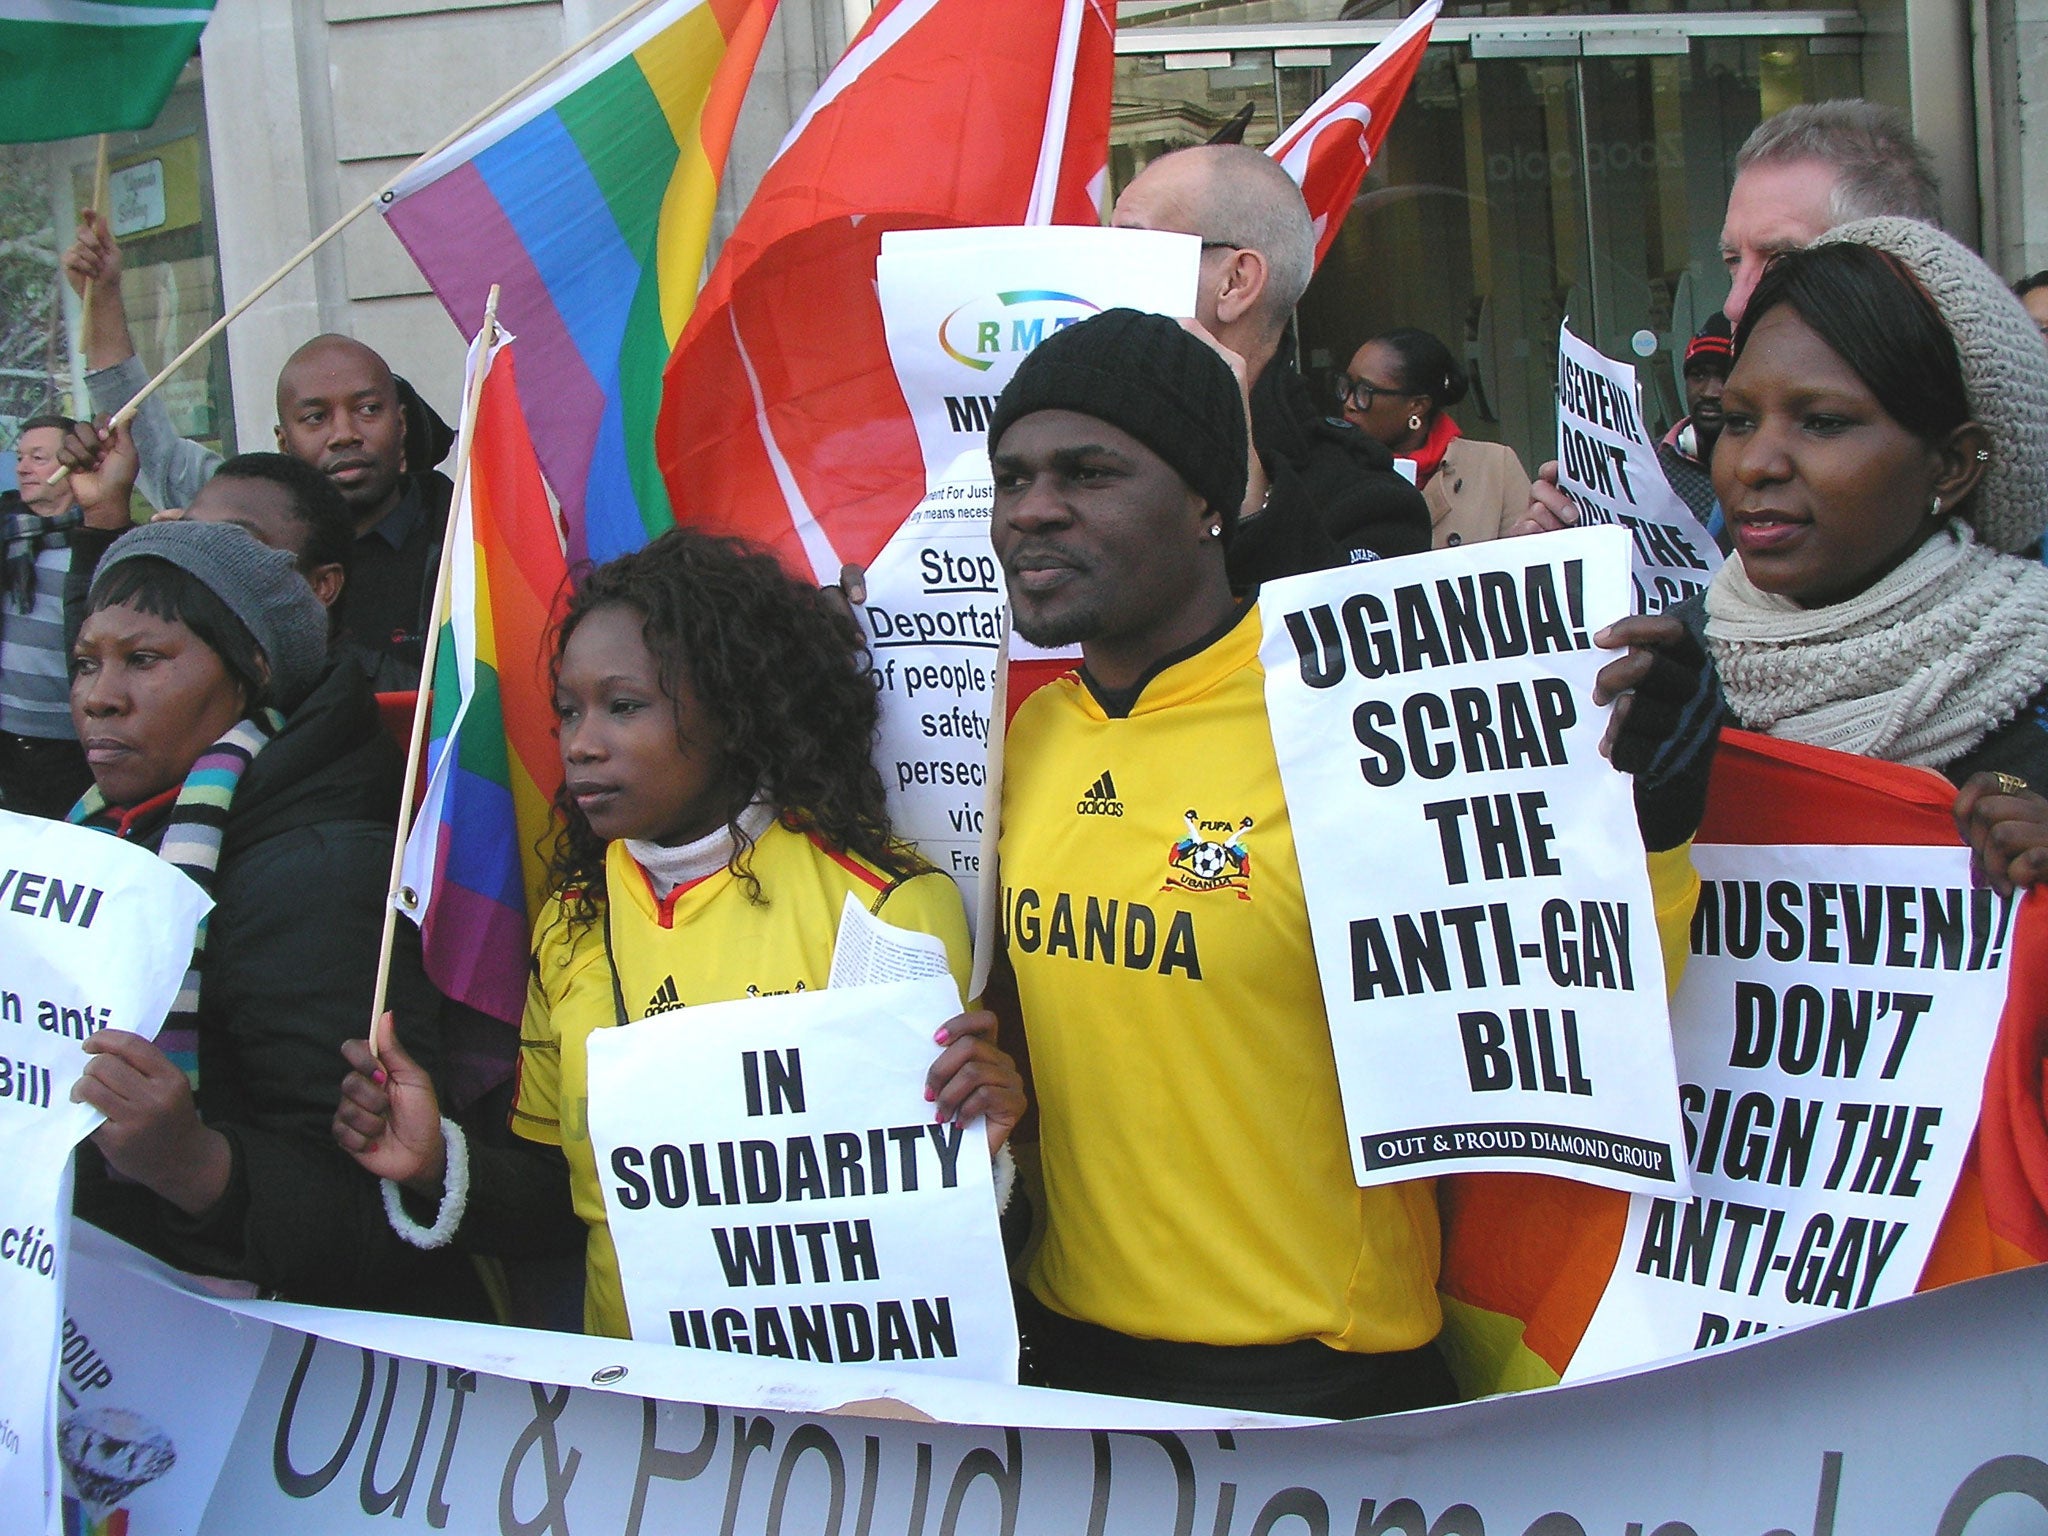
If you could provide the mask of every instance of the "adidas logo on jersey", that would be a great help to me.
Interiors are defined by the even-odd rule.
[[[685,1006],[680,999],[674,978],[670,974],[660,985],[649,1000],[643,1012],[643,1018]]]
[[[1124,803],[1118,798],[1110,772],[1105,771],[1082,795],[1076,804],[1077,815],[1123,817],[1125,810]]]

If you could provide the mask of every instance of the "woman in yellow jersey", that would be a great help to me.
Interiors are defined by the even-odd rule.
[[[439,1110],[428,1079],[388,1044],[381,1065],[356,1041],[333,1130],[341,1147],[384,1180],[392,1226],[419,1246],[457,1245],[479,1254],[529,1258],[585,1241],[584,1330],[623,1337],[629,1328],[587,1122],[585,1045],[591,1032],[679,1007],[825,986],[842,904],[849,893],[886,922],[942,937],[958,981],[967,977],[967,933],[957,888],[892,836],[872,751],[879,709],[857,632],[817,591],[788,577],[771,557],[739,542],[680,529],[592,572],[572,600],[556,637],[552,677],[564,772],[549,899],[537,925],[509,1147],[470,1146]],[[940,1031],[926,1091],[942,1121],[985,1117],[994,1151],[1025,1109],[1019,1073],[995,1043],[993,1016],[968,1013]]]

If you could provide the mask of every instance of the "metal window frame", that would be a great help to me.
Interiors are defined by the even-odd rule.
[[[1860,37],[1866,30],[1863,14],[1852,10],[1774,11],[1649,12],[1639,15],[1511,17],[1441,17],[1432,29],[1431,44],[1486,43],[1489,50],[1528,38],[1599,40],[1601,46],[1572,52],[1664,51],[1666,38],[1829,36]],[[1120,26],[1114,44],[1117,56],[1373,46],[1392,33],[1400,22],[1392,20],[1250,24],[1234,26]],[[1630,50],[1626,44],[1640,40],[1648,47]]]

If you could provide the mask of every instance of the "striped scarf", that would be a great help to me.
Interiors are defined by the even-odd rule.
[[[37,557],[41,551],[68,545],[70,531],[83,525],[83,511],[75,505],[49,518],[33,512],[0,512],[0,543],[5,545],[5,593],[17,612],[28,615],[33,609],[37,586]]]
[[[189,876],[211,897],[227,818],[234,793],[251,760],[284,725],[284,717],[276,710],[266,709],[237,723],[197,758],[176,795],[158,849],[158,856]],[[155,1043],[186,1076],[196,1094],[199,1083],[197,1022],[210,914],[198,924],[191,962],[176,998]],[[109,810],[106,798],[95,784],[66,815],[71,823],[91,826]]]

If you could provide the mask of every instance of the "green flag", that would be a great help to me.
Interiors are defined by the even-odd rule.
[[[192,56],[213,6],[212,0],[0,0],[0,142],[42,141],[147,127],[155,118],[186,61]]]

